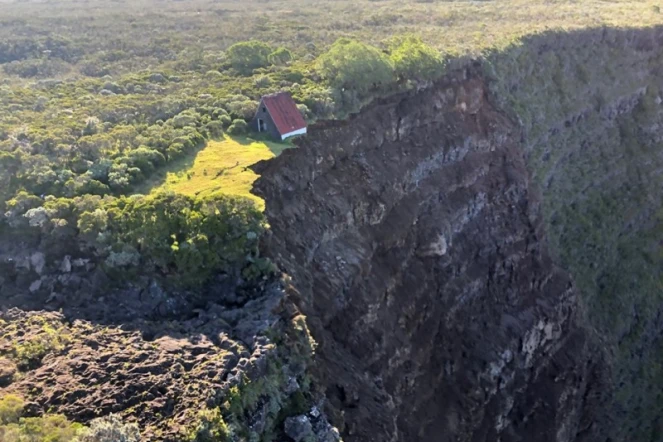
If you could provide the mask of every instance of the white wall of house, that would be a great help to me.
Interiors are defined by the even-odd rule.
[[[307,132],[307,128],[303,128],[298,130],[284,134],[281,137],[282,140],[284,140],[293,136],[306,134]]]

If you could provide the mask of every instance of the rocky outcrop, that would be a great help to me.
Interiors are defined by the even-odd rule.
[[[396,96],[376,103],[347,122],[319,124],[298,147],[256,167],[261,176],[254,190],[265,198],[272,233],[264,248],[292,278],[291,297],[306,315],[317,342],[317,376],[348,441],[469,441],[502,440],[570,441],[595,438],[600,430],[592,425],[608,373],[589,330],[582,325],[577,293],[568,275],[553,264],[548,256],[539,200],[529,178],[519,127],[491,104],[479,66],[472,66],[448,77],[430,89]]]
[[[189,432],[198,410],[215,404],[216,397],[225,397],[229,389],[240,384],[244,375],[254,379],[267,375],[268,360],[273,359],[277,348],[265,335],[266,330],[278,322],[279,293],[274,291],[272,295],[241,310],[228,310],[213,306],[190,320],[166,322],[134,321],[120,326],[105,326],[81,320],[70,322],[61,313],[29,312],[13,309],[0,314],[0,321],[6,334],[0,340],[0,354],[9,355],[18,362],[21,373],[16,376],[16,367],[6,374],[14,363],[8,358],[0,358],[0,377],[7,379],[0,394],[16,394],[30,400],[30,414],[37,415],[56,410],[81,423],[113,412],[139,424],[145,440],[181,440],[181,434]]]
[[[139,310],[134,310],[135,318],[125,317],[121,324],[75,317],[76,308],[62,312],[26,311],[16,308],[0,311],[0,398],[14,394],[25,401],[24,416],[35,417],[50,413],[63,414],[73,421],[87,423],[100,416],[119,415],[124,421],[138,424],[144,441],[174,442],[204,439],[204,435],[196,438],[196,431],[204,431],[210,424],[205,411],[219,410],[219,420],[231,441],[248,435],[254,440],[268,441],[283,437],[285,420],[290,417],[305,418],[310,427],[306,435],[322,442],[340,442],[339,434],[319,409],[318,397],[311,394],[306,371],[314,346],[303,319],[284,298],[280,282],[271,282],[258,297],[235,305],[210,302],[204,307],[176,319],[142,317]],[[128,289],[125,298],[133,292]]]

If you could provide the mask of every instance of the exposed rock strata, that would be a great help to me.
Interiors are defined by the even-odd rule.
[[[605,374],[601,354],[578,321],[578,296],[568,276],[553,265],[546,251],[538,199],[531,185],[520,140],[521,130],[491,104],[477,66],[461,71],[428,90],[398,96],[376,103],[348,122],[318,125],[299,147],[255,168],[262,174],[255,191],[265,198],[272,234],[265,248],[293,278],[292,298],[306,315],[319,344],[317,373],[349,441],[472,441],[505,440],[571,441],[594,436],[593,418]]]

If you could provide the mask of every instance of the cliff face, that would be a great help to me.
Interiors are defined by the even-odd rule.
[[[656,215],[660,212],[663,180],[663,138],[660,131],[663,120],[661,89],[663,85],[663,29],[619,30],[603,29],[573,34],[552,34],[530,39],[510,53],[493,57],[491,86],[495,96],[502,100],[502,108],[512,112],[523,125],[523,147],[534,184],[541,191],[543,212],[551,252],[555,261],[572,275],[587,313],[585,323],[597,330],[607,351],[614,389],[611,404],[606,407],[600,425],[609,426],[614,441],[658,441],[663,437],[663,402],[659,393],[663,387],[663,342],[661,272],[663,268],[660,223]]]
[[[266,249],[293,278],[292,298],[307,316],[318,344],[317,376],[350,441],[575,440],[578,433],[589,434],[603,377],[601,355],[577,320],[577,296],[568,276],[553,265],[546,252],[538,199],[531,187],[520,138],[520,129],[490,103],[478,68],[472,66],[429,89],[390,98],[371,107],[348,122],[322,125],[301,146],[257,167],[262,174],[256,189],[266,199],[272,234]]]
[[[457,71],[428,89],[392,97],[374,104],[346,122],[317,124],[298,147],[255,167],[262,175],[255,188],[266,200],[271,231],[264,248],[292,278],[290,296],[307,317],[318,346],[316,376],[348,441],[491,441],[495,440],[578,441],[660,440],[661,342],[660,237],[655,215],[660,207],[663,161],[661,141],[661,29],[622,31],[600,29],[574,34],[549,34],[532,38],[477,65]]]

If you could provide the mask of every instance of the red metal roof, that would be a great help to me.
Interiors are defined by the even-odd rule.
[[[290,94],[285,91],[280,93],[264,96],[262,100],[273,120],[280,134],[284,135],[307,127],[306,122],[296,105]]]

